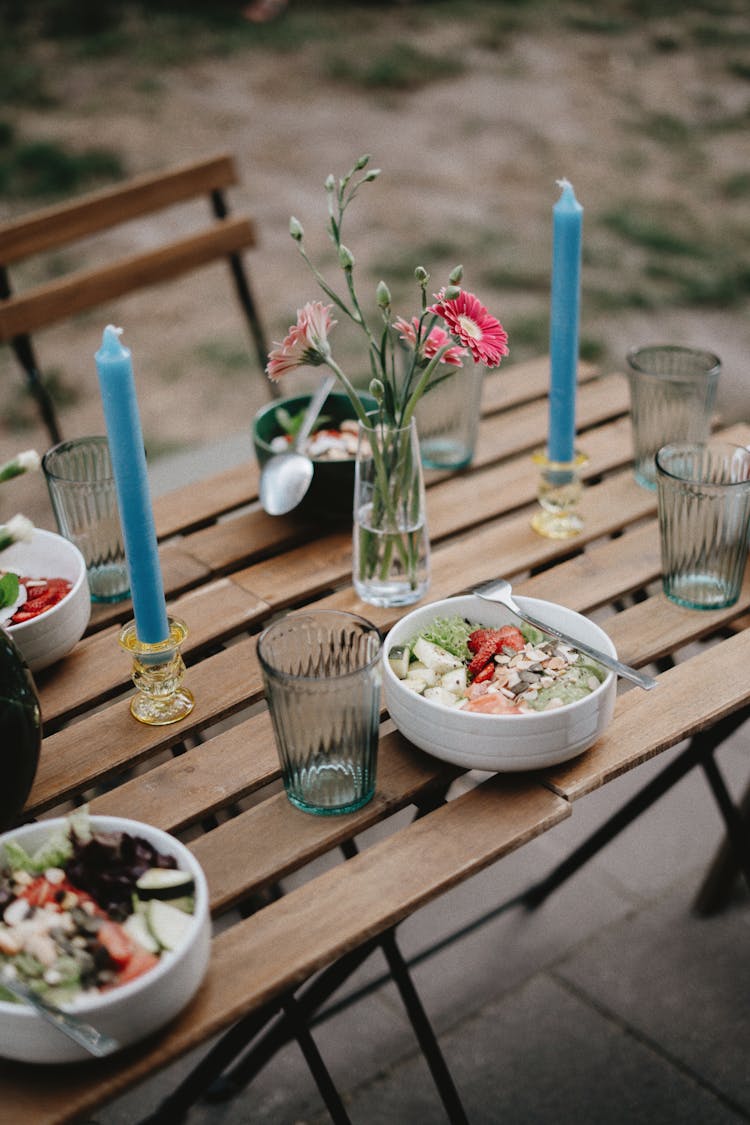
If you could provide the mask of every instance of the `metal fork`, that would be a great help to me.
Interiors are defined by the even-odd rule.
[[[515,616],[537,629],[571,646],[645,690],[649,690],[657,686],[657,680],[648,674],[627,665],[581,640],[571,637],[560,630],[533,617],[522,611],[513,597],[511,583],[502,578],[493,580],[474,590],[476,595],[484,600],[505,605]]]
[[[20,1000],[32,1006],[40,1016],[65,1035],[96,1057],[103,1057],[118,1049],[120,1044],[117,1040],[98,1030],[75,1015],[63,1011],[59,1008],[47,1002],[30,988],[17,979],[3,973],[0,977],[0,985]]]

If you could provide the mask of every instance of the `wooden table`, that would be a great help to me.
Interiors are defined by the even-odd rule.
[[[750,630],[726,628],[750,607],[750,581],[746,580],[738,605],[726,610],[692,613],[669,603],[661,594],[655,494],[636,486],[632,475],[627,383],[619,373],[602,376],[586,365],[580,371],[578,444],[589,456],[582,510],[586,529],[575,541],[546,541],[531,530],[538,476],[529,454],[545,443],[548,363],[541,359],[487,378],[476,458],[468,472],[429,475],[428,514],[433,550],[430,600],[457,593],[499,574],[510,577],[519,593],[553,599],[585,613],[609,610],[603,622],[624,661],[641,666],[669,657],[698,639],[713,638],[720,647],[682,653],[653,692],[622,690],[612,725],[595,747],[569,764],[526,775],[498,775],[440,803],[458,771],[414,749],[385,721],[381,732],[377,795],[366,808],[345,817],[315,818],[293,809],[280,788],[277,758],[256,656],[256,634],[273,614],[310,603],[362,612],[385,631],[404,611],[365,607],[351,589],[350,532],[268,517],[257,505],[258,473],[252,462],[160,499],[156,505],[163,571],[171,609],[191,630],[184,652],[196,707],[190,718],[170,728],[139,725],[129,714],[129,662],[117,646],[118,623],[129,616],[128,605],[96,611],[89,635],[61,664],[38,678],[46,731],[43,752],[27,811],[31,817],[57,814],[85,794],[92,812],[134,816],[185,837],[207,873],[213,913],[228,922],[214,940],[208,977],[195,1000],[165,1033],[114,1058],[60,1069],[0,1064],[0,1123],[75,1121],[245,1016],[284,996],[321,969],[385,932],[423,905],[573,814],[577,799],[750,703],[750,679],[724,671],[748,665]],[[277,897],[265,893],[324,853],[336,858],[361,831],[411,806],[424,814],[387,832],[381,841]],[[741,424],[726,431],[735,441],[750,442],[750,427]]]

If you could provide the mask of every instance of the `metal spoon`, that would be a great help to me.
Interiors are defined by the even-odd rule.
[[[63,1011],[59,1008],[47,1002],[30,988],[15,978],[2,974],[0,978],[0,985],[20,1000],[32,1006],[39,1014],[45,1020],[95,1057],[103,1057],[118,1049],[121,1045],[117,1040],[98,1030],[75,1015]]]
[[[272,515],[286,514],[298,506],[308,491],[313,477],[314,469],[312,460],[299,451],[309,434],[335,382],[335,375],[329,374],[324,378],[309,403],[301,426],[290,449],[271,457],[262,468],[260,480],[260,501],[265,511]]]
[[[570,645],[626,679],[631,681],[647,691],[658,685],[656,679],[623,663],[611,656],[580,640],[574,638],[554,627],[537,620],[520,609],[513,597],[511,583],[504,579],[498,579],[487,583],[474,591],[476,595],[485,600],[502,604],[511,610],[515,616],[543,632]]]

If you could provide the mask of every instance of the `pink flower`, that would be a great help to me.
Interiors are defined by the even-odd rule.
[[[331,318],[332,305],[325,305],[321,302],[309,302],[298,311],[296,324],[291,326],[286,337],[282,343],[274,342],[274,347],[269,354],[266,372],[272,380],[277,381],[290,370],[307,365],[316,366],[324,363],[330,354],[328,342],[328,332],[337,322]]]
[[[429,360],[435,356],[440,349],[450,342],[450,337],[443,329],[435,326],[422,341],[422,351],[425,358]],[[394,323],[394,327],[399,331],[400,338],[413,347],[416,345],[417,333],[420,320],[414,316],[411,323],[399,317]],[[462,368],[465,351],[457,346],[452,346],[441,358],[441,362],[447,364]]]
[[[491,316],[475,295],[461,289],[455,298],[445,299],[445,289],[435,295],[437,303],[427,310],[443,318],[450,333],[459,339],[462,345],[469,349],[475,361],[481,363],[490,368],[499,366],[502,358],[508,354],[507,335],[500,322]]]

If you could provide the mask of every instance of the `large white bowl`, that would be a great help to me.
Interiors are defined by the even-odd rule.
[[[92,829],[105,832],[122,831],[145,838],[162,853],[174,856],[180,869],[190,872],[195,882],[195,904],[192,923],[180,948],[161,957],[157,966],[130,982],[92,997],[80,997],[64,1008],[77,1014],[101,1031],[115,1037],[123,1047],[137,1042],[164,1025],[183,1009],[200,986],[207,968],[210,950],[210,921],[207,884],[203,871],[191,852],[176,838],[150,825],[119,817],[91,816]],[[63,1063],[93,1058],[86,1051],[47,1023],[32,1009],[24,1004],[0,1001],[0,1056],[31,1063]],[[58,818],[22,827],[0,836],[0,845],[12,837],[32,852],[52,831],[66,822]]]
[[[29,542],[16,542],[0,554],[0,569],[12,570],[30,577],[60,577],[71,581],[72,587],[68,594],[55,606],[29,621],[5,626],[32,672],[40,671],[59,660],[69,652],[83,635],[90,619],[91,605],[85,561],[79,549],[59,534],[36,528]]]
[[[435,602],[410,612],[388,633],[383,648],[385,702],[391,717],[401,732],[419,748],[443,760],[468,768],[502,772],[535,769],[561,763],[584,751],[598,739],[611,720],[615,706],[616,677],[612,671],[590,695],[559,708],[543,712],[519,715],[496,715],[459,710],[428,700],[407,689],[391,669],[388,658],[391,647],[411,641],[435,619],[460,615],[472,622],[491,627],[519,623],[504,606],[484,601],[472,594]],[[615,657],[615,647],[601,628],[587,618],[559,604],[517,596],[518,607]]]

